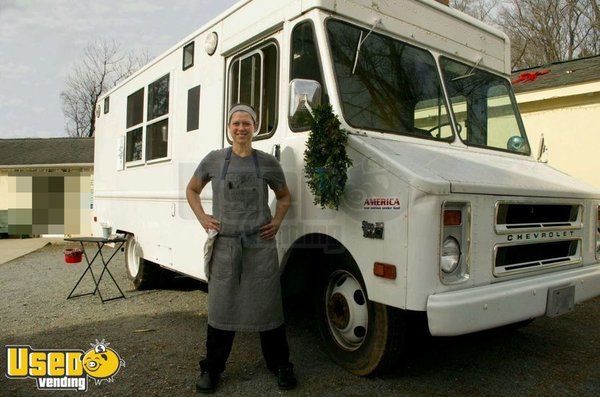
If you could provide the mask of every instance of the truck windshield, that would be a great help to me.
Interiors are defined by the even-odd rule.
[[[518,112],[510,84],[507,80],[501,77],[474,67],[443,57],[440,61],[443,76],[456,120],[459,125],[459,137],[468,145],[484,147],[529,155],[530,149],[525,132],[518,116]]]
[[[429,52],[383,35],[372,33],[368,35],[369,31],[343,22],[331,19],[327,24],[328,34],[344,117],[348,124],[354,127],[433,139],[452,140],[453,136],[450,121],[434,59]],[[358,52],[360,40],[364,41]]]

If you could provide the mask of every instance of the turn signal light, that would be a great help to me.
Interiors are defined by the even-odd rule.
[[[388,279],[395,280],[396,278],[396,266],[394,265],[384,263],[376,262],[374,264],[374,275],[380,277]]]
[[[444,213],[443,222],[444,220],[444,226],[460,226],[462,222],[462,211],[460,210],[445,210]]]

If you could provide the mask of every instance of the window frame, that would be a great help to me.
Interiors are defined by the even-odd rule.
[[[185,71],[188,69],[192,68],[194,66],[195,50],[195,41],[191,41],[191,42],[183,46],[182,53],[182,70]],[[186,58],[186,49],[190,48],[191,46],[191,63],[187,66],[185,62]]]
[[[145,110],[145,104],[147,99],[146,96],[146,87],[144,87],[137,89],[130,94],[126,96],[125,101],[126,110],[125,119],[125,125],[126,131],[134,127],[144,123],[146,117]],[[134,124],[128,125],[129,119],[129,98],[135,94],[136,94],[140,91],[142,91],[141,121]]]
[[[241,90],[241,62],[258,54],[260,61],[260,82],[259,93],[262,93],[263,89],[263,79],[264,75],[263,60],[264,62],[263,55],[261,48],[256,49],[256,50],[249,52],[245,55],[241,57],[237,58],[231,62],[231,67],[232,69],[235,62],[240,62],[237,85],[238,91],[235,97],[239,98]],[[262,106],[263,100],[262,95],[260,95],[258,109],[260,116],[260,120],[258,120],[258,126],[257,128],[259,132],[262,125]],[[232,93],[230,89],[228,92],[228,99],[231,99]],[[258,106],[254,106],[255,110]],[[229,107],[230,105],[226,106]]]
[[[280,108],[279,104],[280,96],[280,81],[281,75],[280,71],[281,61],[281,48],[278,41],[275,37],[270,37],[252,46],[229,57],[227,66],[225,94],[224,125],[224,133],[226,141],[230,144],[233,144],[228,133],[228,126],[227,113],[232,96],[231,95],[232,87],[230,78],[234,64],[238,61],[245,59],[259,53],[261,58],[261,75],[260,90],[261,94],[264,86],[264,75],[265,71],[263,65],[263,54],[261,50],[271,45],[275,46],[276,54],[276,59],[275,96],[274,100],[276,104],[275,115],[272,131],[254,136],[252,140],[254,142],[272,137],[276,132],[279,125],[279,114]],[[263,100],[262,94],[260,100],[260,110],[259,108],[260,119],[258,122],[258,130],[260,130],[263,120],[262,108]],[[238,93],[240,88],[238,73]]]
[[[145,102],[146,106],[145,112],[146,118],[144,125],[144,156],[145,164],[152,164],[160,162],[169,161],[171,158],[171,151],[172,121],[171,123],[172,103],[173,81],[172,72],[167,72],[146,85],[147,98]],[[153,84],[164,78],[164,77],[168,76],[168,93],[167,97],[168,103],[168,109],[166,113],[149,120],[147,120],[149,107],[148,99],[150,91],[149,87]],[[163,120],[167,119],[167,136],[168,138],[167,143],[166,156],[153,159],[147,159],[148,143],[148,127],[163,121]]]
[[[201,102],[202,86],[203,85],[199,84],[192,87],[187,90],[186,107],[187,105],[186,112],[186,132],[191,132],[196,131],[200,129],[200,108]],[[198,90],[198,98],[196,110],[197,112],[197,116],[194,121],[198,124],[195,128],[190,129],[189,123],[190,119],[190,95],[191,91],[196,89]]]
[[[108,114],[109,113],[110,103],[110,96],[106,96],[103,101],[103,112],[104,114]]]
[[[468,140],[463,140],[460,133],[456,133],[457,138],[466,146],[496,151],[529,157],[532,153],[531,145],[523,122],[514,91],[510,82],[506,77],[486,69],[478,68],[474,69],[496,76],[508,85],[508,96],[510,99],[512,107],[516,112],[514,113],[516,122],[525,138],[525,141],[529,150],[526,152],[518,152],[496,147],[485,145],[480,145],[466,142]],[[446,59],[450,61],[458,63],[469,68],[473,67],[466,62],[444,55],[439,55],[439,70],[440,76],[444,85],[444,89],[448,97],[449,109],[452,114],[455,124],[459,124],[455,116],[453,104],[446,86],[446,79],[442,65],[442,59]],[[490,99],[486,95],[486,101]],[[489,119],[485,121],[489,124]]]
[[[319,64],[321,77],[322,81],[321,85],[322,101],[328,94],[325,77],[323,64],[319,44],[318,37],[316,33],[316,24],[311,18],[307,18],[296,23],[290,32],[289,41],[290,44],[289,49],[289,68],[288,85],[293,80],[292,71],[292,64],[293,60],[292,45],[293,41],[292,38],[295,30],[301,25],[305,23],[311,25],[317,58]],[[292,128],[289,117],[287,117],[288,127],[292,132],[297,133],[309,131],[311,127],[307,127],[299,129]],[[285,116],[290,116],[287,111]]]
[[[442,139],[435,138],[434,136],[422,136],[414,134],[405,133],[401,133],[397,131],[385,129],[380,129],[372,127],[367,128],[354,125],[347,120],[342,103],[341,89],[335,69],[333,58],[333,52],[328,30],[328,22],[335,21],[343,23],[359,29],[370,30],[371,26],[364,26],[359,23],[335,17],[327,17],[323,22],[325,30],[326,42],[330,62],[330,66],[333,73],[335,90],[340,107],[341,112],[340,116],[348,126],[360,131],[363,130],[389,134],[394,136],[411,138],[451,144],[456,140],[456,132],[445,88],[443,76],[439,67],[437,58],[431,51],[427,49],[409,42],[405,38],[395,37],[386,32],[374,31],[373,34],[379,35],[425,52],[431,57],[436,76],[437,76],[440,88],[449,119],[452,124],[452,136]]]
[[[135,167],[140,166],[145,164],[145,131],[146,105],[145,107],[147,92],[145,84],[143,87],[135,90],[130,94],[126,96],[125,104],[126,108],[125,121],[126,128],[125,129],[125,137],[124,160],[125,165],[124,169],[131,167]],[[127,128],[127,122],[128,102],[128,98],[132,95],[140,91],[141,90],[143,91],[142,100],[142,121]],[[136,160],[128,161],[127,162],[128,139],[128,134],[140,128],[142,129],[142,143],[141,158]]]
[[[145,122],[151,124],[156,121],[170,114],[171,106],[171,82],[170,73],[167,73],[156,79],[146,86],[147,98],[145,102],[146,108],[145,116],[146,114]],[[149,104],[150,96],[150,86],[165,78],[166,76],[168,79],[167,90],[168,88],[167,101],[167,112],[163,114],[156,116],[151,119],[147,118],[149,117],[150,103]]]
[[[125,129],[124,138],[125,142],[123,159],[124,167],[121,171],[131,168],[169,161],[171,160],[172,128],[172,112],[173,86],[174,82],[172,77],[173,73],[170,71],[166,73],[146,84],[141,88],[134,90],[127,98],[134,93],[143,90],[142,122]],[[169,75],[168,92],[167,98],[168,100],[168,109],[167,113],[147,121],[149,106],[148,100],[149,98],[149,87],[164,77]],[[147,153],[148,147],[148,127],[163,121],[167,119],[167,143],[166,156],[153,159],[148,159]],[[128,133],[140,128],[142,129],[142,158],[138,160],[127,161],[127,152],[128,148],[127,141]],[[127,122],[127,110],[125,116],[125,125]]]
[[[158,162],[162,162],[170,160],[171,131],[171,127],[169,119],[168,114],[155,119],[147,123],[144,129],[144,158],[146,164],[153,164]],[[162,122],[166,119],[167,131],[167,142],[166,155],[163,157],[148,159],[148,138],[149,136],[148,131],[149,127]]]
[[[136,125],[125,132],[125,141],[124,156],[123,156],[125,167],[131,167],[140,166],[145,164],[145,153],[146,147],[145,149],[144,129],[143,125]],[[128,139],[128,135],[130,132],[134,132],[139,129],[141,129],[141,139],[142,143],[141,154],[141,159],[135,160],[127,161]]]

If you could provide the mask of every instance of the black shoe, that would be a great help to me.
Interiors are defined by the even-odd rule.
[[[219,378],[219,374],[212,374],[206,371],[201,371],[201,372],[196,381],[196,390],[201,393],[214,393],[218,383]]]
[[[294,389],[297,385],[297,380],[294,374],[293,369],[293,364],[288,364],[288,365],[278,368],[277,375],[277,382],[280,390],[289,390]]]

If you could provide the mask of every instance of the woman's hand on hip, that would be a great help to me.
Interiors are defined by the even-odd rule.
[[[260,228],[260,237],[264,239],[269,240],[273,239],[277,233],[280,227],[281,223],[282,222],[276,219],[274,217],[271,221]]]
[[[207,232],[211,229],[217,231],[218,233],[219,229],[220,222],[211,216],[206,214],[204,214],[200,216],[200,222],[202,226],[205,230]]]

